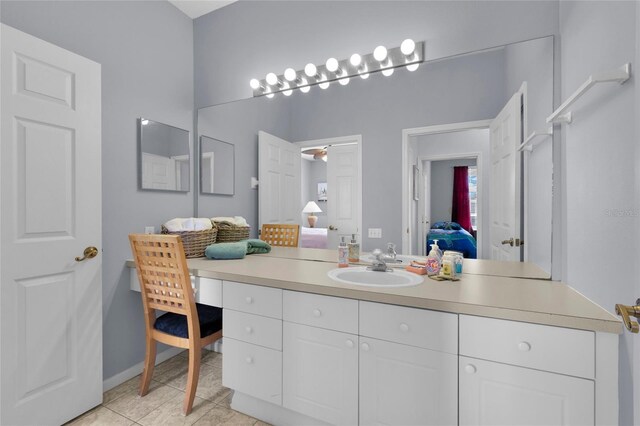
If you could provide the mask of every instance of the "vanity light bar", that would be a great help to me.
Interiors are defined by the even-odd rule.
[[[307,64],[303,70],[296,71],[288,67],[283,74],[268,73],[265,79],[252,79],[249,84],[253,90],[253,97],[265,96],[272,98],[277,93],[282,93],[288,97],[296,88],[306,94],[312,86],[318,85],[325,90],[331,82],[337,81],[342,85],[346,85],[351,78],[359,77],[365,79],[372,73],[381,72],[386,76],[393,74],[395,68],[405,67],[410,71],[415,71],[424,60],[424,42],[415,42],[408,38],[398,47],[387,49],[383,46],[378,46],[373,53],[362,55],[354,54],[348,59],[338,61],[334,58],[330,58],[322,65]]]

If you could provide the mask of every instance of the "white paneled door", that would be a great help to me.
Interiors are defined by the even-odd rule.
[[[343,145],[330,145],[327,149],[327,187],[328,194],[327,205],[328,237],[328,248],[336,248],[340,241],[340,237],[344,237],[346,242],[350,241],[351,234],[360,234],[360,218],[361,198],[359,159],[359,144],[347,144]]]
[[[301,209],[301,161],[300,148],[289,142],[260,130],[258,138],[259,146],[259,225],[272,223],[289,224],[299,224]]]
[[[1,76],[0,217],[0,424],[60,425],[102,402],[101,216],[101,70],[99,64],[2,24],[1,31]],[[97,247],[97,257],[78,261],[87,247]]]
[[[491,159],[490,202],[490,228],[491,260],[520,261],[520,234],[521,220],[520,195],[521,191],[520,184],[520,156],[517,150],[521,142],[522,120],[521,114],[522,102],[522,93],[517,92],[509,101],[490,125],[490,153]]]

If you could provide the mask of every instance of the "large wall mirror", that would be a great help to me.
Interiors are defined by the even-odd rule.
[[[235,160],[234,145],[229,143],[205,136],[200,136],[200,185],[202,194],[234,195]]]
[[[141,189],[150,190],[175,191],[186,192],[190,191],[190,154],[189,131],[141,117],[138,121],[139,139],[139,181]]]
[[[466,239],[477,258],[499,260],[521,260],[533,263],[550,276],[551,268],[553,159],[552,137],[537,138],[531,151],[517,149],[533,131],[548,131],[547,116],[553,112],[553,37],[545,37],[423,63],[414,73],[401,68],[388,77],[372,73],[368,79],[352,78],[347,86],[332,84],[326,91],[314,86],[306,95],[295,91],[289,98],[278,94],[273,99],[253,98],[200,109],[198,115],[198,131],[221,140],[234,140],[239,159],[237,174],[241,182],[247,182],[268,164],[258,150],[259,138],[283,142],[295,150],[271,149],[284,155],[298,150],[301,165],[287,175],[300,182],[301,195],[289,190],[276,191],[283,221],[292,221],[308,228],[303,208],[310,201],[315,201],[326,216],[317,222],[330,242],[332,233],[341,237],[353,229],[331,222],[332,217],[344,216],[347,205],[360,210],[362,218],[358,230],[364,250],[385,249],[389,241],[406,254],[425,254],[428,239],[445,239],[449,242]],[[343,165],[357,163],[338,155],[342,141],[357,137],[360,148],[355,157],[362,164],[358,171],[362,189],[346,198],[344,187],[318,175],[318,170],[331,170],[332,154]],[[260,182],[259,190],[239,188],[233,203],[224,206],[227,214],[244,214],[255,229],[261,223],[259,201],[268,183]],[[461,229],[449,223],[458,221],[453,200],[461,194],[461,187],[469,203],[470,216]],[[309,188],[316,182],[327,182],[326,201],[321,201]],[[198,213],[206,215],[221,207],[200,197]],[[499,145],[508,140],[509,162],[499,163]],[[321,160],[327,167],[314,167]]]

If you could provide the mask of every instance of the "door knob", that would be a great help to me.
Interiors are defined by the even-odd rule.
[[[338,228],[332,225],[330,225],[328,229],[333,231],[337,231],[338,229]]]
[[[501,241],[501,244],[504,245],[510,245],[512,248],[514,245],[514,238],[510,238],[509,240],[505,240]]]
[[[91,259],[97,256],[98,254],[98,249],[95,247],[91,246],[86,248],[85,249],[82,257],[75,257],[75,261],[80,262],[87,259]]]

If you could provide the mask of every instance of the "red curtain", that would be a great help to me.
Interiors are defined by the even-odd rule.
[[[471,222],[471,218],[469,202],[468,170],[468,166],[454,166],[453,192],[452,211],[452,216],[451,220],[458,223],[464,229],[471,233],[473,233]]]

